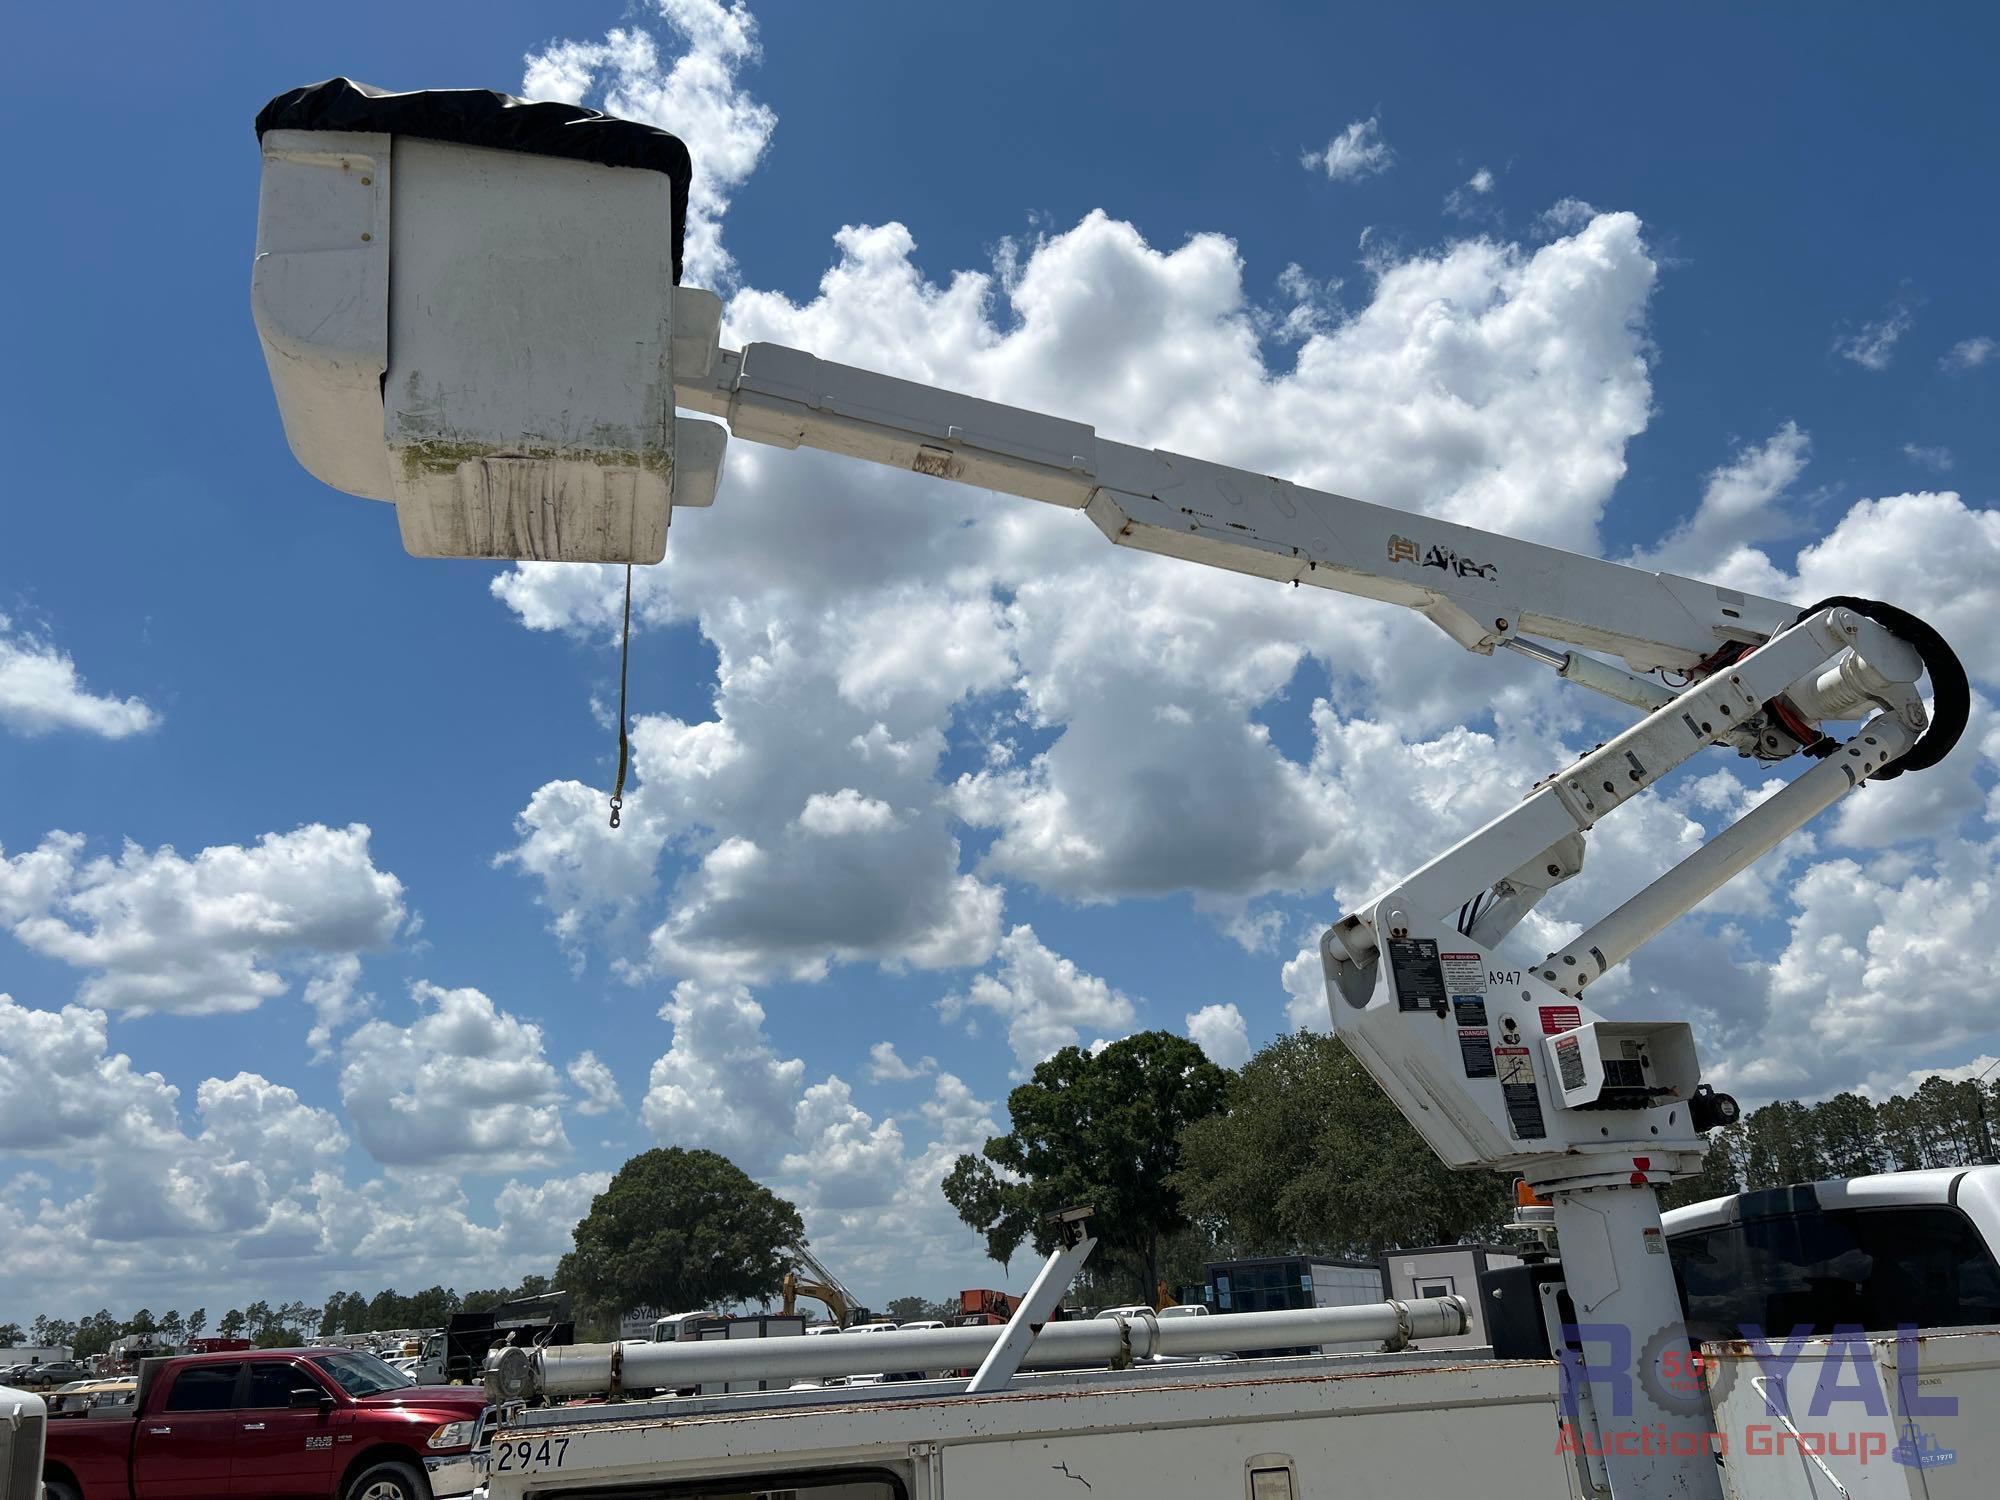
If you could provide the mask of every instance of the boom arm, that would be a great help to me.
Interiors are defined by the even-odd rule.
[[[1762,642],[1798,618],[1794,605],[1668,574],[1656,573],[1312,489],[1249,471],[1100,438],[1090,426],[833,363],[785,346],[757,342],[740,351],[718,348],[709,333],[721,311],[711,294],[683,289],[676,304],[675,395],[681,407],[726,419],[734,437],[785,448],[815,448],[1083,511],[1113,543],[1278,581],[1319,586],[1417,609],[1465,648],[1485,653],[1525,633],[1618,655],[1639,669],[1692,669],[1729,642]]]

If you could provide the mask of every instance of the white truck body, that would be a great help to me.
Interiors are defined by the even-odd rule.
[[[1558,1371],[1552,1362],[1474,1362],[1417,1369],[1409,1355],[1362,1355],[1201,1366],[1197,1376],[1154,1368],[1064,1376],[1023,1376],[1003,1395],[969,1396],[940,1382],[871,1388],[865,1402],[839,1390],[787,1393],[752,1411],[740,1397],[526,1412],[493,1448],[490,1500],[618,1491],[727,1495],[793,1493],[801,1500],[987,1500],[1076,1495],[1081,1500],[1155,1500],[1163,1495],[1269,1499],[1315,1495],[1425,1497],[1461,1493],[1476,1474],[1484,1500],[1543,1500],[1578,1492],[1570,1461],[1558,1453]]]

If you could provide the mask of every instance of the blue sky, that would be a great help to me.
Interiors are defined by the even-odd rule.
[[[1314,1010],[1302,948],[1341,904],[1499,808],[1603,723],[1515,663],[1484,663],[1373,605],[1288,598],[1106,555],[1095,533],[900,478],[737,446],[715,511],[677,521],[667,567],[643,584],[633,687],[644,817],[613,846],[594,827],[610,764],[607,580],[405,558],[388,509],[326,491],[288,456],[246,309],[258,166],[250,118],[270,94],[338,72],[390,87],[521,87],[550,58],[688,136],[718,238],[693,275],[728,295],[731,337],[769,337],[1094,421],[1100,430],[1794,598],[1851,587],[1931,611],[1984,684],[2000,559],[1995,401],[1993,20],[1979,13],[1793,15],[1413,8],[1073,6],[758,5],[751,14],[673,4],[40,9],[15,19],[20,71],[8,100],[17,162],[5,402],[16,474],[0,562],[0,906],[0,1239],[0,1317],[436,1281],[464,1287],[545,1268],[603,1172],[654,1140],[729,1148],[790,1193],[864,1294],[942,1293],[992,1276],[926,1183],[1003,1115],[1006,1087],[1047,1046],[1149,1026],[1191,1028],[1229,1060]],[[1710,1064],[1748,1096],[1895,1085],[1992,1048],[1990,710],[1931,788],[1882,788],[1633,970],[1630,992],[1695,993]],[[1762,783],[1722,760],[1659,798],[1601,855],[1598,906]],[[478,1132],[451,1091],[477,1076],[500,1105]],[[891,841],[854,859],[824,852],[852,836]]]

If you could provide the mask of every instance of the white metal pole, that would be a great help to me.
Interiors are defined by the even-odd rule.
[[[966,1387],[969,1394],[980,1394],[1005,1388],[1018,1371],[1021,1362],[1052,1315],[1071,1282],[1097,1244],[1096,1238],[1086,1232],[1074,1243],[1061,1247],[1051,1255]]]
[[[1691,1386],[1685,1325],[1664,1236],[1656,1189],[1644,1183],[1551,1191],[1563,1276],[1577,1315],[1576,1331],[1596,1420],[1595,1432],[1571,1430],[1577,1439],[1599,1444],[1615,1500],[1722,1500],[1722,1487],[1709,1439],[1713,1423],[1705,1399],[1680,1400],[1697,1394]],[[1662,1404],[1662,1394],[1682,1410]]]
[[[488,1390],[509,1399],[538,1392],[550,1398],[603,1393],[610,1389],[613,1351],[617,1351],[620,1387],[626,1390],[675,1389],[729,1380],[803,1380],[886,1371],[947,1369],[980,1365],[1005,1330],[989,1326],[870,1334],[854,1333],[617,1345],[575,1345],[499,1352],[524,1357],[521,1383],[496,1388],[498,1362],[488,1364]],[[1393,1303],[1167,1319],[1159,1321],[1157,1335],[1131,1354],[1183,1356],[1366,1341],[1397,1342],[1459,1335],[1469,1326],[1465,1305],[1458,1296]],[[1023,1357],[1023,1367],[1106,1365],[1123,1352],[1123,1335],[1113,1319],[1048,1323]]]

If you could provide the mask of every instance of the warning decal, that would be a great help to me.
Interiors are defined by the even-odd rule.
[[[1562,1087],[1566,1092],[1581,1088],[1585,1082],[1585,1069],[1582,1060],[1579,1039],[1573,1036],[1561,1036],[1553,1043]]]
[[[1504,1085],[1525,1084],[1533,1085],[1534,1077],[1529,1051],[1526,1047],[1503,1047],[1496,1049],[1499,1081]]]
[[[1543,1035],[1554,1035],[1577,1028],[1582,1024],[1580,1009],[1577,1005],[1543,1005],[1539,1010]]]
[[[1447,995],[1435,939],[1391,939],[1389,943],[1392,979],[1397,996],[1399,1010],[1405,1012],[1432,1010],[1441,1015],[1447,1011]]]
[[[1546,1136],[1529,1050],[1525,1047],[1501,1047],[1495,1049],[1497,1068],[1512,1132],[1517,1139],[1540,1139]]]
[[[1461,1027],[1458,1034],[1464,1072],[1467,1078],[1491,1078],[1496,1076],[1495,1060],[1489,1029],[1482,1027]]]
[[[1447,989],[1454,995],[1484,994],[1486,987],[1486,970],[1483,956],[1477,953],[1441,953],[1440,960]]]
[[[1450,999],[1457,1027],[1463,1068],[1466,1078],[1491,1078],[1495,1076],[1495,1065],[1484,996],[1453,994]]]

